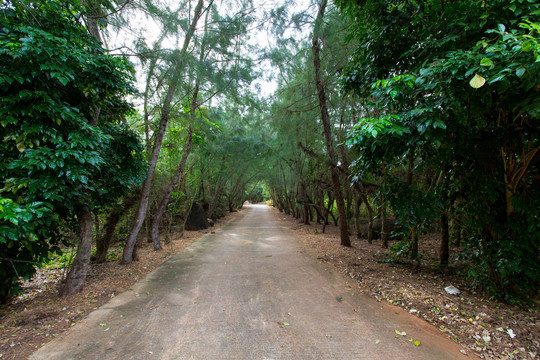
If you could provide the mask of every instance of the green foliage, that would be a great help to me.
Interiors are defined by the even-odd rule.
[[[338,2],[350,17],[365,19],[366,23],[355,22],[351,36],[361,40],[361,45],[343,78],[346,88],[366,97],[366,109],[374,109],[378,116],[367,117],[350,132],[348,143],[356,152],[355,179],[363,179],[371,173],[385,174],[382,185],[390,191],[385,196],[398,218],[411,226],[421,226],[437,217],[437,212],[450,213],[467,235],[467,251],[475,265],[473,275],[495,294],[508,298],[529,296],[537,292],[540,269],[538,258],[539,243],[535,225],[538,221],[539,191],[538,172],[540,90],[539,25],[532,20],[539,15],[540,5],[533,2],[511,1],[462,1],[448,2],[384,1]],[[431,183],[407,187],[400,173],[409,155],[414,153],[415,173],[430,173]],[[382,54],[374,54],[383,47],[389,48]],[[400,28],[405,19],[409,25]]]
[[[48,270],[63,269],[69,268],[72,262],[75,255],[73,251],[64,252],[60,251],[54,253],[50,253],[46,261],[41,264],[41,267]]]
[[[49,251],[55,248],[58,243],[58,217],[55,213],[51,204],[44,202],[35,202],[21,205],[10,199],[0,197],[0,279],[0,302],[5,302],[9,296],[19,291],[19,282],[21,278],[28,279],[35,273],[35,267],[47,258]]]
[[[11,272],[11,260],[19,259],[30,264],[41,263],[56,242],[57,216],[69,221],[83,207],[97,210],[109,204],[141,181],[143,165],[142,150],[136,135],[121,123],[132,107],[124,100],[125,96],[133,93],[129,64],[122,58],[108,56],[97,41],[82,27],[60,2],[48,1],[28,6],[3,7],[0,11],[0,146],[0,194],[18,208],[19,219],[9,218],[4,223],[6,236],[11,242],[4,242],[11,250],[2,265],[2,271]],[[42,229],[38,231],[21,232],[21,216],[28,216],[33,211]],[[29,264],[24,270],[17,270],[15,276],[28,277],[34,272]],[[0,290],[3,301],[13,283]]]

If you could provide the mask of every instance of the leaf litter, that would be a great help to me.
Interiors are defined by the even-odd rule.
[[[276,210],[275,214],[282,222],[285,228],[295,232],[300,241],[301,251],[318,260],[331,265],[345,276],[350,287],[356,288],[355,293],[368,295],[380,301],[384,301],[404,309],[410,313],[430,323],[466,348],[463,353],[473,352],[485,359],[538,359],[540,352],[540,311],[538,304],[529,307],[511,305],[492,299],[483,290],[468,283],[459,274],[461,264],[453,262],[449,269],[441,270],[437,266],[439,239],[437,234],[422,235],[420,239],[421,252],[423,260],[420,266],[404,261],[391,261],[391,252],[387,249],[381,249],[381,240],[374,240],[372,244],[368,244],[366,239],[357,239],[351,236],[352,248],[340,247],[338,228],[332,225],[327,226],[325,235],[320,232],[321,224],[306,225]],[[460,248],[451,248],[451,259],[457,259]],[[450,294],[445,290],[449,285],[458,290],[460,294]]]

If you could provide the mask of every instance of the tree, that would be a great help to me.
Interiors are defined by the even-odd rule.
[[[320,51],[320,42],[319,33],[327,3],[327,0],[322,0],[319,6],[319,11],[316,18],[314,27],[312,44],[313,56],[313,60],[315,72],[315,79],[321,114],[321,119],[323,126],[326,143],[327,152],[331,162],[330,167],[332,181],[334,194],[338,210],[340,233],[341,245],[351,247],[348,231],[347,218],[345,211],[345,204],[342,196],[339,170],[337,169],[338,163],[334,148],[331,131],[329,116],[326,101],[326,95],[321,76]]]
[[[92,211],[105,207],[139,182],[143,164],[140,145],[136,135],[122,123],[125,115],[132,110],[123,98],[133,92],[129,66],[125,60],[106,55],[100,45],[78,22],[71,12],[70,4],[53,1],[42,3],[13,2],[12,7],[1,8],[2,29],[0,33],[1,48],[0,93],[2,123],[1,168],[2,197],[10,199],[23,217],[25,213],[32,213],[43,221],[50,218],[50,231],[38,231],[25,234],[15,231],[6,231],[10,238],[4,238],[4,243],[11,249],[31,248],[30,243],[35,243],[36,253],[21,252],[32,262],[45,258],[49,247],[58,243],[58,221],[62,219],[69,222],[75,219],[79,224],[81,245],[78,251],[85,255],[71,268],[81,267],[80,275],[64,289],[67,294],[80,290],[84,282],[90,253],[92,217]],[[27,266],[21,276],[30,276],[34,271]],[[17,225],[11,220],[3,226]]]
[[[387,194],[392,193],[392,208],[402,220],[418,227],[433,219],[433,210],[443,223],[451,218],[467,235],[466,249],[474,266],[469,273],[474,279],[482,281],[493,293],[510,298],[534,293],[538,287],[538,244],[536,220],[539,198],[537,182],[538,166],[535,161],[538,151],[538,88],[539,66],[537,62],[539,25],[530,21],[539,10],[539,4],[514,1],[397,2],[372,0],[359,2],[339,1],[340,6],[354,21],[352,36],[359,40],[357,55],[343,78],[347,88],[360,94],[378,110],[379,116],[363,119],[349,137],[358,154],[357,169],[366,169],[363,165],[371,164],[374,169],[383,159],[399,167],[411,152],[418,162],[417,172],[434,173],[431,183],[404,191],[406,182],[396,180],[396,172],[386,179]],[[414,219],[407,207],[416,202]],[[446,246],[442,244],[441,263],[445,262],[443,254]]]
[[[122,255],[121,263],[126,264],[131,263],[133,259],[133,255],[137,237],[145,219],[147,211],[151,184],[161,148],[162,143],[168,123],[172,105],[173,98],[178,86],[186,64],[186,56],[188,47],[195,32],[197,24],[203,13],[203,0],[199,0],[194,10],[193,18],[189,27],[185,35],[183,45],[179,52],[175,53],[170,71],[171,77],[161,109],[159,126],[155,137],[151,155],[150,156],[146,180],[144,181],[138,208]]]

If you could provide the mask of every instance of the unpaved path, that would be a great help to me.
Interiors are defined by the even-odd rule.
[[[348,287],[344,278],[332,273],[323,265],[309,259],[300,253],[291,234],[282,227],[266,205],[252,205],[233,221],[215,233],[207,235],[161,266],[132,289],[116,297],[56,340],[52,341],[32,355],[32,359],[287,359],[461,359],[468,358],[459,352],[461,347],[446,338],[430,325],[398,308],[376,302],[370,298],[352,294],[355,288]],[[406,336],[397,336],[395,330],[406,332]],[[420,341],[420,347],[408,341],[412,339]]]

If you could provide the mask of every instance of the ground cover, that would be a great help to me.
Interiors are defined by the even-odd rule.
[[[322,225],[304,225],[299,220],[274,210],[284,225],[294,232],[300,240],[302,251],[321,262],[330,264],[344,275],[354,280],[356,291],[373,297],[380,301],[385,301],[402,308],[434,325],[453,339],[486,359],[537,359],[540,355],[540,315],[538,303],[528,306],[514,306],[492,299],[481,289],[473,287],[460,276],[455,268],[441,270],[436,267],[438,236],[431,234],[422,237],[420,243],[423,260],[420,266],[410,263],[389,261],[389,250],[382,249],[380,239],[369,245],[366,239],[352,238],[352,249],[340,246],[338,228],[332,225],[327,226],[325,234],[321,233]],[[443,289],[451,285],[460,290],[460,295],[450,295]],[[451,258],[456,258],[460,249],[452,248]]]

